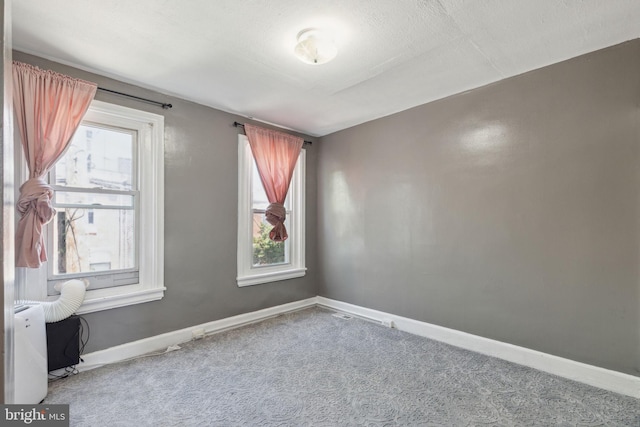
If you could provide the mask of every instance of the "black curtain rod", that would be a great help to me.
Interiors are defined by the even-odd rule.
[[[234,121],[233,126],[236,127],[243,127],[244,129],[244,124],[240,123],[236,121]],[[303,145],[309,144],[307,145],[312,145],[312,141],[310,141],[304,140]]]
[[[161,106],[164,109],[168,109],[172,108],[172,104],[159,102],[136,96],[116,91],[99,87],[98,86],[98,90],[130,98],[155,105]]]

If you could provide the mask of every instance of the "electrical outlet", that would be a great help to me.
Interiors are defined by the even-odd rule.
[[[205,334],[205,333],[204,329],[200,328],[198,329],[194,329],[192,332],[192,339],[197,340],[195,339],[200,339],[204,338]]]

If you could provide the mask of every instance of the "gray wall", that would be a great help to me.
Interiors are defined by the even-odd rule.
[[[639,163],[640,41],[636,40],[412,109],[321,138],[318,175],[320,295],[483,336],[638,376],[639,356]]]
[[[84,315],[91,327],[91,337],[86,351],[90,352],[139,339],[235,315],[307,298],[317,295],[316,212],[316,144],[307,150],[306,202],[307,222],[306,249],[307,275],[303,278],[241,288],[236,285],[237,215],[237,129],[232,126],[234,120],[246,122],[242,117],[150,91],[19,52],[14,52],[14,59],[98,83],[102,87],[173,104],[173,108],[168,110],[98,91],[96,99],[165,115],[165,284],[167,290],[163,300]],[[306,140],[318,141],[303,134]]]

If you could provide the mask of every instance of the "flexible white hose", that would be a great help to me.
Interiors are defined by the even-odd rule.
[[[53,287],[60,292],[60,296],[57,300],[49,302],[41,301],[26,301],[27,304],[38,304],[42,306],[46,323],[54,323],[65,319],[69,317],[77,311],[83,303],[87,286],[83,281],[74,279],[63,283],[58,283]]]

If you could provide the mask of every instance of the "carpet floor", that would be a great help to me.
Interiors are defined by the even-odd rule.
[[[640,426],[640,400],[550,375],[542,372],[355,318],[345,321],[326,309],[310,308],[184,344],[180,350],[103,367],[51,383],[45,404],[70,403],[71,426],[442,426],[496,425],[501,426]]]

